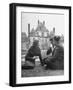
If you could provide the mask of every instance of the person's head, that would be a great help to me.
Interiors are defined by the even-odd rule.
[[[53,38],[50,38],[50,42],[53,47],[54,47],[53,40]]]
[[[39,41],[38,40],[34,40],[33,42],[33,46],[39,46]]]
[[[53,43],[53,38],[50,38],[50,41],[52,45]]]
[[[60,43],[60,36],[54,36],[53,40],[53,44],[54,46],[58,46]]]

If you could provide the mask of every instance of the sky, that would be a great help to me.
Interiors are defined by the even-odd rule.
[[[45,25],[48,30],[51,31],[53,30],[53,27],[55,27],[55,31],[56,35],[60,35],[63,34],[64,35],[65,24],[64,26],[65,21],[64,14],[60,14],[50,13],[45,13],[47,14],[43,13],[39,14],[41,13],[31,13],[27,12],[29,13],[22,12],[21,16],[22,20],[21,18],[22,22],[21,20],[22,24],[22,32],[26,32],[27,36],[28,34],[28,24],[30,24],[30,31],[33,27],[35,30],[38,24],[38,20],[41,22],[45,21]]]

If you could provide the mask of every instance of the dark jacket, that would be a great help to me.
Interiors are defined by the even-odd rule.
[[[52,54],[52,48],[51,47],[48,49],[46,54],[49,55],[51,52]]]
[[[33,63],[34,65],[35,63],[35,59],[32,58],[35,56],[39,56],[41,64],[42,64],[41,51],[39,47],[37,46],[31,46],[29,50],[28,51],[28,52],[25,57],[25,60]]]
[[[52,56],[51,56],[47,58],[46,57],[45,63],[46,63],[48,68],[55,69],[64,69],[64,48],[61,46],[56,46],[52,53]]]

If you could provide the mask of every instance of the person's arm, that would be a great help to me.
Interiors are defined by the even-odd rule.
[[[42,67],[44,65],[43,62],[43,61],[40,53],[39,57]]]
[[[49,55],[51,52],[52,54],[52,48],[50,46],[49,49],[48,49],[46,54]]]
[[[59,50],[60,49],[56,48],[53,56],[48,56],[46,60],[45,59],[46,62],[51,61],[53,61],[54,63],[55,59],[56,61],[59,56]]]
[[[32,48],[31,46],[27,53],[25,57],[25,59],[30,60],[28,59],[33,59],[32,54],[33,54],[32,49]]]
[[[28,60],[33,59],[33,57],[27,56],[25,56],[25,59]]]
[[[43,66],[44,65],[43,62],[41,54],[41,51],[39,47],[39,51],[38,49],[39,53],[39,56],[38,54],[40,61],[41,65]]]

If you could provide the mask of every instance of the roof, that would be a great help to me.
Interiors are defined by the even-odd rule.
[[[46,29],[45,25],[43,23],[39,22],[39,23],[35,30],[33,29],[31,30],[30,35],[31,36],[39,36],[38,33],[39,32],[44,32],[42,33],[46,32],[49,33],[48,29]]]

